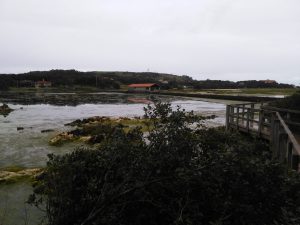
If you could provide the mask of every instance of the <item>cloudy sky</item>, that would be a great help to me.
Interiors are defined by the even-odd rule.
[[[282,82],[300,84],[300,0],[294,0],[114,0],[0,0],[0,73],[10,73],[25,72],[33,70],[64,69],[115,71],[146,71],[170,73],[181,75],[188,75],[198,79],[246,80],[251,79],[274,79]]]

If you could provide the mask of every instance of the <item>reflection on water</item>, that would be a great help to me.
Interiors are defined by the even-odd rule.
[[[67,105],[74,106],[82,104],[98,104],[105,103],[105,104],[118,103],[116,104],[125,103],[123,104],[132,103],[127,99],[133,98],[137,98],[144,99],[150,101],[158,98],[156,95],[136,95],[120,93],[102,93],[104,92],[96,93],[41,93],[37,92],[35,93],[29,93],[25,94],[15,93],[0,93],[0,102],[15,104],[26,104],[30,105],[35,104],[45,104],[58,105],[62,106]],[[172,99],[172,96],[160,96],[159,98],[165,100],[163,99],[168,99],[168,100]]]
[[[32,225],[37,224],[42,220],[44,215],[42,211],[38,210],[34,207],[26,204],[28,197],[32,192],[32,186],[28,183],[15,183],[17,184],[3,185],[0,186],[0,225],[15,225],[28,224]]]

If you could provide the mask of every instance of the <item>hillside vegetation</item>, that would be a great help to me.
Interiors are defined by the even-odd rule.
[[[95,87],[101,89],[119,89],[121,85],[127,85],[133,83],[159,83],[163,89],[176,88],[207,89],[242,88],[292,88],[293,85],[273,83],[266,83],[254,80],[234,82],[230,81],[212,80],[195,80],[188,76],[180,76],[169,74],[145,72],[136,73],[134,72],[100,72],[96,71],[90,72],[82,72],[74,70],[52,70],[48,71],[40,71],[18,74],[0,74],[0,90],[6,90],[12,87],[30,87],[34,86],[34,82],[42,80],[51,81],[54,87],[58,87],[86,86]]]

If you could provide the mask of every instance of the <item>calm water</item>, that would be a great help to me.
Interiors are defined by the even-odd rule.
[[[22,104],[9,104],[9,106],[15,110],[6,117],[0,115],[0,168],[11,166],[34,167],[40,167],[45,166],[47,158],[47,154],[51,153],[58,154],[62,154],[71,151],[75,148],[75,144],[67,144],[60,147],[48,146],[49,139],[64,130],[69,128],[63,125],[77,119],[81,119],[93,116],[129,117],[140,116],[144,114],[143,108],[149,101],[148,99],[128,97],[126,100],[123,95],[121,103],[116,102],[117,97],[113,95],[113,100],[110,104],[105,95],[105,103],[82,104],[74,106],[58,106],[47,104],[24,105]],[[17,184],[0,186],[0,224],[6,225],[19,224],[25,224],[24,220],[28,220],[30,224],[36,224],[42,214],[35,209],[29,207],[24,203],[31,190],[30,184],[21,183]],[[209,125],[224,125],[225,104],[185,99],[175,100],[174,98],[166,99],[165,97],[163,101],[170,101],[174,108],[178,105],[184,108],[188,111],[194,111],[206,115],[217,115],[217,118],[209,121]],[[52,129],[56,131],[47,133],[40,133],[46,129]],[[18,126],[25,129],[17,131]]]
[[[70,144],[59,147],[50,146],[47,144],[50,138],[59,132],[65,129],[64,124],[75,120],[95,116],[107,116],[116,117],[125,116],[129,117],[138,116],[142,116],[144,112],[143,108],[146,104],[87,104],[75,106],[57,106],[41,104],[42,105],[12,105],[8,105],[15,110],[6,117],[0,116],[0,168],[13,165],[27,167],[37,167],[44,166],[47,158],[47,154],[52,153],[60,154],[72,150],[75,145]],[[224,124],[224,110],[225,106],[223,104],[211,103],[201,101],[189,100],[172,101],[173,106],[179,105],[189,111],[193,110],[197,112],[201,112],[206,115],[213,114],[217,114],[219,117],[209,122],[216,124]],[[44,133],[40,132],[46,129],[52,129],[56,132]],[[25,129],[17,131],[18,126]]]

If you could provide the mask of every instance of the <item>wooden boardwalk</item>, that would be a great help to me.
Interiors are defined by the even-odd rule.
[[[226,129],[235,129],[245,133],[251,134],[267,140],[270,142],[271,149],[273,153],[273,157],[284,163],[286,163],[288,167],[300,172],[300,111],[276,108],[253,103],[248,103],[244,104],[227,105],[226,112]]]

